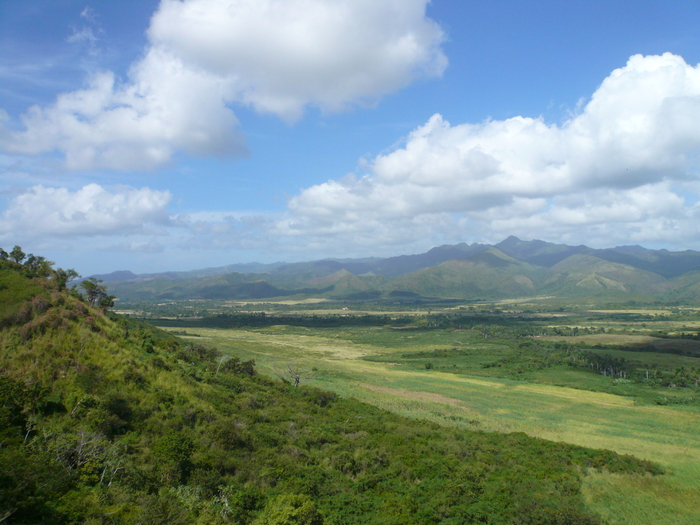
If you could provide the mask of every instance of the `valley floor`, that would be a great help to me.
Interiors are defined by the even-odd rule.
[[[280,326],[259,329],[187,328],[183,338],[217,346],[221,351],[255,359],[260,372],[276,375],[285,366],[308,372],[308,383],[400,414],[430,420],[446,425],[484,431],[522,432],[539,438],[610,450],[654,461],[666,468],[667,475],[638,477],[592,472],[585,477],[584,492],[589,505],[611,524],[695,525],[700,522],[700,409],[697,404],[664,406],[639,402],[633,397],[586,389],[586,384],[574,389],[577,380],[566,370],[544,380],[541,373],[519,380],[471,374],[467,371],[452,373],[426,367],[420,368],[405,366],[406,350],[417,351],[446,347],[444,338],[455,339],[450,344],[466,348],[472,344],[455,331],[431,341],[419,338],[414,344],[407,340],[415,336],[403,334],[404,343],[388,342],[387,330],[377,331],[377,344],[371,344],[372,337],[355,332],[293,328]],[[690,364],[700,364],[700,359],[688,358]],[[600,376],[593,375],[593,385]],[[183,329],[169,326],[174,331]]]

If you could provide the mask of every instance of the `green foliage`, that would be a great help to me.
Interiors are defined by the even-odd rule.
[[[18,264],[22,263],[26,256],[26,254],[22,251],[21,247],[16,245],[12,250],[9,255],[9,258],[13,261]]]
[[[192,439],[188,435],[177,432],[168,432],[167,434],[157,439],[153,446],[153,453],[156,459],[161,460],[160,467],[163,471],[163,480],[179,485],[184,480],[191,467],[190,459],[195,449],[195,445]]]
[[[103,281],[92,277],[83,281],[79,284],[84,290],[90,305],[95,308],[100,308],[104,310],[113,306],[116,297],[108,294],[106,286],[99,284]]]
[[[54,277],[56,284],[57,291],[62,291],[66,289],[67,283],[76,278],[79,278],[80,276],[74,269],[70,269],[66,270],[59,268],[54,271]]]
[[[46,454],[34,453],[21,445],[13,447],[3,446],[0,451],[0,520],[9,519],[7,523],[22,524],[44,523],[48,524],[62,523],[61,517],[54,507],[58,499],[65,493],[72,483],[70,474]]]
[[[229,358],[224,361],[220,369],[225,372],[230,372],[236,374],[245,374],[251,377],[255,372],[255,360],[242,360],[239,358],[234,356]]]
[[[323,520],[316,507],[316,505],[310,497],[306,495],[290,494],[282,494],[271,499],[259,517],[253,523],[253,525],[323,525]]]
[[[7,523],[288,524],[381,524],[422,525],[426,523],[600,523],[585,505],[580,489],[582,471],[598,468],[628,474],[660,473],[656,465],[612,453],[534,439],[522,434],[503,435],[462,431],[404,418],[303,384],[294,389],[256,373],[253,361],[234,356],[227,360],[212,346],[183,343],[170,335],[131,319],[104,314],[46,280],[41,283],[8,266],[4,280],[18,291],[0,336],[0,512],[8,515]],[[493,327],[479,324],[475,333],[499,337]],[[440,353],[429,356],[439,370]]]

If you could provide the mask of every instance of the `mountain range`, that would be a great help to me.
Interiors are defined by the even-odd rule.
[[[603,249],[552,243],[539,240],[524,241],[512,236],[495,245],[463,243],[436,247],[425,253],[385,258],[345,259],[326,259],[308,262],[263,264],[259,263],[238,264],[199,270],[138,275],[128,271],[93,276],[104,281],[111,293],[126,301],[193,299],[249,300],[296,296],[319,296],[331,299],[354,300],[418,300],[422,298],[485,300],[533,296],[577,297],[596,296],[616,299],[667,300],[693,302],[700,298],[700,252],[689,250],[681,252],[647,249],[640,246],[625,246]]]

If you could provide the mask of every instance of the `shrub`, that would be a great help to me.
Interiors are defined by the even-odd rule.
[[[317,509],[315,504],[309,496],[293,494],[283,494],[273,498],[269,501],[261,515],[253,522],[253,525],[323,525],[323,520]]]

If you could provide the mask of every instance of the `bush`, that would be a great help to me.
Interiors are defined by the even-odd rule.
[[[284,494],[273,498],[269,501],[261,515],[253,522],[253,525],[323,525],[323,520],[311,498],[305,495],[289,494]]]

